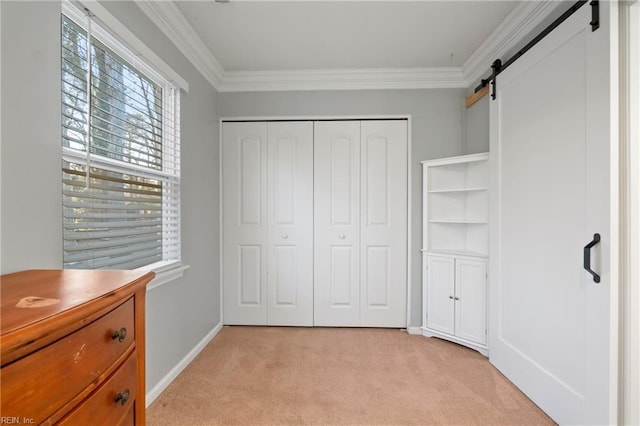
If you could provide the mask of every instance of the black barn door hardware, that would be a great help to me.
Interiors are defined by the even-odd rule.
[[[503,63],[498,59],[494,61],[491,67],[493,71],[491,75],[486,78],[482,79],[480,84],[475,88],[474,92],[477,92],[491,82],[492,84],[492,99],[496,99],[496,77],[518,59],[539,42],[558,26],[572,15],[584,5],[588,3],[588,0],[582,0],[575,3],[559,17],[543,30],[521,49],[510,58]],[[599,0],[593,0],[590,2],[592,18],[590,22],[593,32],[599,28]]]
[[[590,273],[593,277],[593,281],[596,283],[600,283],[600,276],[595,272],[591,268],[591,248],[600,242],[601,238],[600,233],[595,233],[592,240],[584,247],[583,252],[583,266],[586,271]]]
[[[497,81],[497,76],[499,72],[500,72],[502,68],[502,64],[500,59],[496,59],[491,66],[491,67],[493,71],[491,78],[492,92],[491,96],[494,100],[496,99]]]
[[[590,24],[592,28],[592,32],[597,30],[599,27],[599,1],[597,0],[592,0],[590,3],[592,14],[592,19],[590,23]]]

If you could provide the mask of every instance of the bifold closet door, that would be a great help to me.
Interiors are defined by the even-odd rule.
[[[315,123],[314,164],[314,196],[315,260],[314,267],[314,324],[320,326],[360,326],[360,121],[321,121]]]
[[[384,120],[382,121],[361,121],[361,278],[361,325],[371,327],[406,327],[407,252],[407,120]]]
[[[224,324],[261,325],[267,324],[266,286],[267,270],[267,129],[266,123],[223,123],[222,141],[223,217],[223,272]]]
[[[378,121],[324,121],[315,123],[314,162],[315,175],[314,184],[315,271],[314,294],[314,324],[322,326],[406,327],[407,197],[407,122],[403,120],[382,120]]]
[[[268,280],[268,325],[278,325],[313,326],[313,122],[268,122]]]
[[[241,123],[223,123],[222,149],[223,199],[223,269],[224,323],[250,325],[312,325],[313,307],[313,198],[313,131],[311,122],[245,122]]]

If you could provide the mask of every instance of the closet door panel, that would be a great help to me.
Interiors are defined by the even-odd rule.
[[[331,252],[330,267],[330,295],[329,306],[339,308],[350,308],[355,310],[357,306],[358,294],[354,289],[353,282],[354,276],[357,276],[357,270],[354,270],[358,263],[357,258],[354,254],[358,251],[352,246],[334,246],[330,248]]]
[[[272,281],[275,285],[275,294],[273,300],[273,305],[280,307],[296,307],[298,301],[297,294],[296,281],[297,275],[296,267],[297,247],[290,245],[276,245],[273,255],[273,259],[275,266],[273,269],[273,279]]]
[[[391,254],[388,246],[368,246],[366,252],[366,257],[365,262],[368,267],[367,273],[366,290],[366,307],[373,307],[390,308],[390,293],[391,275],[390,266]]]
[[[222,232],[223,243],[222,264],[223,269],[224,317],[225,324],[249,324],[258,325],[267,323],[266,288],[267,199],[266,193],[267,166],[266,162],[267,144],[267,127],[265,123],[223,123],[222,150],[223,207],[222,212],[224,226]]]
[[[264,166],[263,162],[264,140],[256,136],[251,136],[239,139],[237,145],[234,149],[238,150],[236,163],[238,167],[237,173],[239,173],[239,225],[248,226],[261,226],[264,222],[263,218],[264,208],[262,170]]]
[[[268,122],[268,174],[267,181],[269,186],[268,221],[268,325],[278,325],[312,326],[313,322],[313,128],[311,122]]]
[[[380,229],[387,230],[390,226],[389,220],[390,200],[390,185],[392,184],[390,174],[392,166],[389,151],[395,148],[388,145],[392,143],[386,135],[381,134],[368,134],[363,139],[363,148],[364,154],[362,158],[363,184],[364,194],[363,201],[363,226],[370,228],[370,232],[374,232]]]
[[[407,121],[396,121],[362,121],[361,129],[361,246],[366,255],[361,257],[361,326],[406,327],[407,198]]]
[[[315,198],[314,207],[314,324],[320,326],[360,326],[360,276],[359,272],[360,250],[360,121],[325,121],[314,123],[314,194]]]
[[[262,271],[263,247],[259,245],[245,245],[241,244],[237,246],[239,250],[238,259],[238,267],[239,271],[238,278],[238,283],[240,287],[239,302],[239,306],[260,306],[262,302]]]

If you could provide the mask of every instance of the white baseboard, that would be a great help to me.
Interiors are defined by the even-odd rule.
[[[222,329],[223,325],[221,321],[174,367],[170,370],[168,374],[164,377],[150,390],[146,394],[146,407],[149,407],[153,402],[179,375],[196,357],[217,334]]]
[[[407,333],[411,335],[422,335],[422,330],[420,326],[407,326],[406,329]]]

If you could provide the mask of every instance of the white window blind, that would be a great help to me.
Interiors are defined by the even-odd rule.
[[[106,31],[87,19],[83,22],[75,16],[75,21],[62,15],[62,150],[64,267],[78,269],[132,269],[145,266],[178,263],[180,259],[180,170],[179,91],[117,42],[104,36],[100,40],[92,33],[88,34],[86,28],[97,29],[101,35]],[[122,57],[134,59],[129,62]]]

